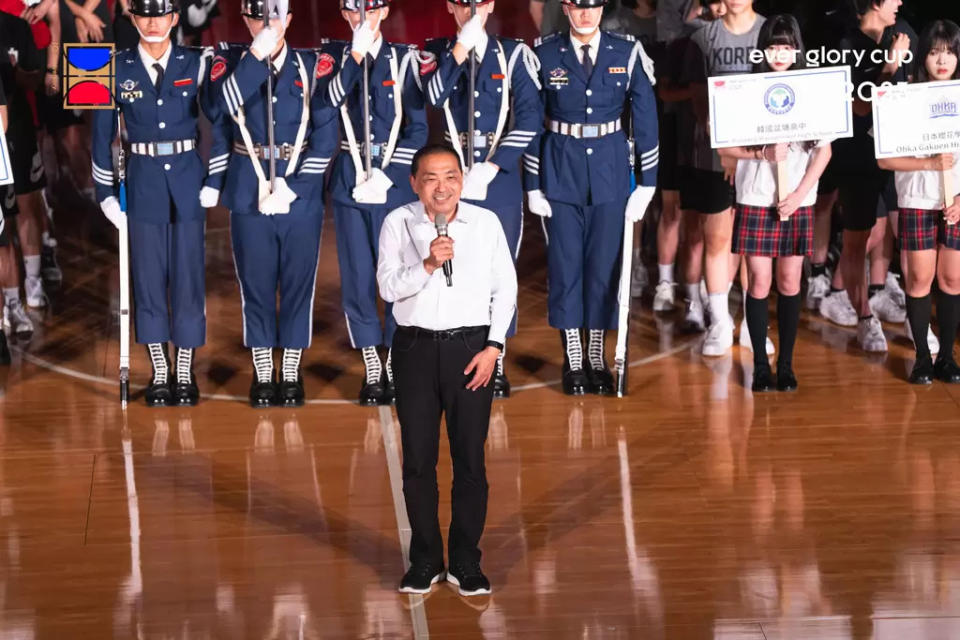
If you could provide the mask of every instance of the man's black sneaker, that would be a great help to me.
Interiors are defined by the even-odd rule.
[[[452,566],[447,575],[448,582],[459,587],[459,594],[463,596],[486,595],[491,593],[490,582],[482,572],[478,562],[459,562]]]
[[[403,577],[399,587],[399,592],[404,593],[421,594],[425,594],[430,592],[432,586],[444,578],[444,569],[442,565],[434,565],[426,563],[416,565],[412,565]]]

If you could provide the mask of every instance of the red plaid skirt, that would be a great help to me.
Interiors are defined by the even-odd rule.
[[[732,251],[737,254],[767,257],[792,256],[810,256],[813,252],[814,219],[812,206],[801,207],[785,221],[781,222],[776,207],[759,207],[737,204],[732,245]]]
[[[938,243],[951,249],[960,250],[960,224],[947,225],[940,210],[932,210],[901,208],[899,214],[899,238],[902,250],[915,251],[935,249]]]

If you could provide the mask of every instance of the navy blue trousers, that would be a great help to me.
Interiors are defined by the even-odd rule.
[[[391,344],[396,327],[391,304],[385,304],[384,320],[382,322],[378,310],[378,294],[376,277],[380,232],[384,219],[391,209],[385,207],[366,205],[362,208],[337,203],[333,204],[336,230],[336,241],[341,283],[342,302],[351,345],[356,349]]]
[[[243,320],[243,339],[245,347],[272,348],[276,347],[304,349],[310,347],[312,334],[313,304],[322,227],[322,208],[318,212],[274,215],[231,213],[231,234],[235,265],[241,293]]]
[[[176,347],[197,348],[205,344],[205,224],[203,220],[159,224],[140,222],[128,218],[129,241],[133,290],[135,307],[135,326],[137,343],[144,344],[172,341]]]
[[[626,200],[617,201],[591,206],[579,206],[550,200],[552,215],[545,223],[548,245],[548,321],[551,326],[558,329],[570,329],[579,328],[613,330],[617,325],[617,302]]]

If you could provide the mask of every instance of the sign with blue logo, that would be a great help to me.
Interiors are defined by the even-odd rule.
[[[746,146],[853,137],[850,67],[829,67],[790,71],[714,77],[708,79],[708,88],[711,146],[715,148]]]
[[[960,151],[960,80],[908,84],[876,88],[874,92],[873,106],[874,124],[874,145],[877,158],[912,156],[922,156]]]

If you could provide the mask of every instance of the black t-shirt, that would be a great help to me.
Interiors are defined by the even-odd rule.
[[[905,33],[910,39],[910,47],[915,62],[918,49],[918,36],[906,22],[898,19],[895,25],[886,29],[878,43],[860,30],[858,26],[850,30],[839,43],[840,51],[850,51],[847,60],[851,70],[855,99],[861,92],[865,96],[872,96],[872,88],[881,84],[880,76],[886,63],[885,57],[896,33]],[[872,111],[861,117],[854,112],[853,120],[854,138],[839,139],[834,142],[833,149],[836,169],[842,172],[859,174],[879,171],[875,158],[873,135],[873,118]],[[901,65],[893,77],[885,80],[893,84],[910,81],[914,66],[912,62]],[[860,65],[856,64],[855,54],[862,55]]]
[[[5,55],[0,55],[0,77],[8,102],[8,112],[11,126],[29,122],[32,127],[32,113],[24,91],[17,82],[16,77],[17,68],[27,72],[38,71],[41,67],[41,55],[35,45],[28,23],[20,18],[0,11],[0,51]]]

